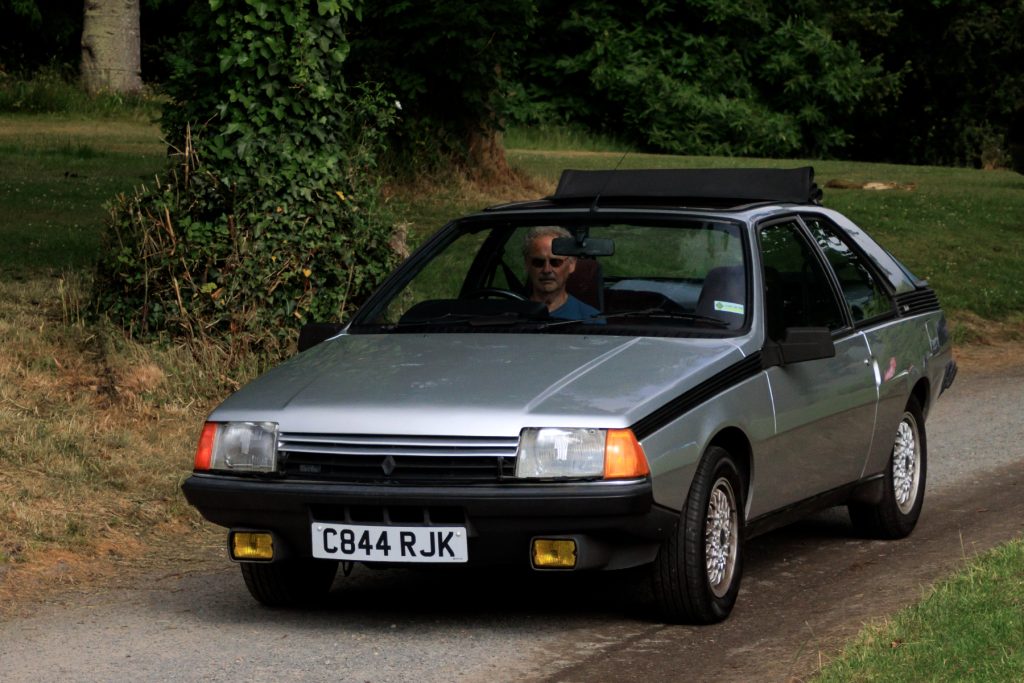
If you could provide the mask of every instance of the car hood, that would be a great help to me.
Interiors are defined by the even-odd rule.
[[[689,388],[744,357],[733,340],[475,333],[447,334],[342,335],[294,357],[229,397],[209,418],[215,421],[277,421],[282,432],[349,434],[385,434],[513,436],[526,426],[597,427],[626,427]]]

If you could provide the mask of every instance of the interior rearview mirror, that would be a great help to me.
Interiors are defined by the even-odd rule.
[[[614,254],[614,241],[610,239],[602,239],[585,237],[580,241],[573,237],[555,238],[552,242],[552,254],[560,256],[586,256],[590,257],[605,256],[610,256]]]

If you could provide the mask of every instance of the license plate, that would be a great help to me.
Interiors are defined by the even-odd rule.
[[[430,563],[465,563],[468,559],[466,527],[408,527],[315,523],[312,527],[313,558],[369,562]]]

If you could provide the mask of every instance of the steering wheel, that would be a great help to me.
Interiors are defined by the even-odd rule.
[[[492,287],[487,287],[475,290],[469,295],[473,298],[488,298],[492,297],[516,301],[525,301],[528,299],[523,295],[510,290]]]

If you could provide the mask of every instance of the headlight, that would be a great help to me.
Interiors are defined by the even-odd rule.
[[[244,422],[214,423],[206,423],[201,437],[195,460],[195,470],[219,470],[243,472],[273,472],[276,468],[276,456],[278,425],[272,422]]]
[[[521,432],[517,458],[516,477],[521,478],[633,478],[646,476],[649,472],[646,456],[631,430],[528,428]]]

